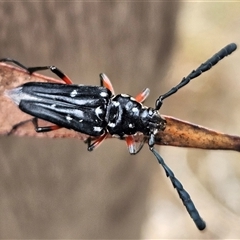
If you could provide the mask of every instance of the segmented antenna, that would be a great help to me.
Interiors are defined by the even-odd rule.
[[[204,230],[206,226],[206,224],[200,216],[195,206],[188,193],[183,187],[181,183],[179,181],[175,176],[171,169],[166,165],[163,159],[158,153],[155,149],[150,147],[150,149],[153,153],[157,159],[159,163],[163,168],[164,169],[167,176],[168,177],[169,177],[173,185],[173,186],[177,191],[181,199],[189,214],[193,220],[199,230]]]
[[[188,76],[183,78],[181,82],[176,86],[166,93],[160,96],[156,101],[155,107],[157,111],[158,110],[161,108],[164,98],[165,99],[175,93],[181,88],[187,84],[193,79],[197,77],[202,74],[202,73],[207,71],[225,57],[229,55],[234,51],[237,49],[237,45],[234,43],[230,43],[232,44],[229,44],[214,55],[204,63],[201,64],[197,69],[192,71]]]

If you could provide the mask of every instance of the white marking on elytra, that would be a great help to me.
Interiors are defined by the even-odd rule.
[[[80,119],[79,122],[81,123],[83,120],[84,119]]]
[[[129,126],[129,128],[133,128],[134,127],[132,123],[130,123]]]
[[[130,97],[130,101],[131,100],[136,102],[136,99],[132,97]]]
[[[51,107],[52,108],[54,109],[56,106],[56,104],[52,104]]]
[[[75,88],[70,94],[71,97],[75,97],[77,94],[77,90]]]
[[[94,126],[93,129],[94,131],[99,132],[102,130],[102,129],[103,128]]]
[[[72,116],[71,118],[68,114],[66,117],[66,120],[69,122],[71,122],[72,118]]]
[[[102,97],[107,97],[109,95],[105,92],[101,92],[100,95]]]
[[[103,111],[100,106],[95,109],[95,114],[98,116],[103,113]]]

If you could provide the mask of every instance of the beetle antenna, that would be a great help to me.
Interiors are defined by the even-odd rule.
[[[176,86],[171,89],[166,93],[160,96],[156,101],[155,107],[157,111],[158,110],[161,108],[164,98],[165,99],[175,93],[181,88],[187,84],[193,79],[196,78],[204,72],[208,71],[212,67],[225,57],[229,55],[237,49],[237,45],[235,43],[231,43],[226,46],[218,52],[205,62],[200,65],[197,69],[192,71],[188,76],[183,78],[181,82]]]
[[[177,179],[172,171],[165,163],[163,159],[153,147],[149,147],[150,149],[157,159],[159,164],[162,166],[165,171],[166,174],[170,179],[172,183],[174,188],[177,190],[178,194],[187,210],[189,214],[193,220],[199,230],[204,230],[206,226],[206,224],[200,216],[195,206],[188,193],[183,187],[179,180]]]

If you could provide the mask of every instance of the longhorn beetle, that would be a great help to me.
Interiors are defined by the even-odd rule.
[[[148,97],[150,90],[147,88],[134,98],[126,94],[115,94],[112,84],[105,74],[100,74],[100,86],[94,86],[74,85],[70,79],[55,66],[30,67],[26,67],[17,61],[9,58],[4,58],[0,60],[2,62],[11,62],[26,70],[30,74],[42,70],[50,70],[65,82],[61,84],[57,83],[28,82],[16,88],[6,91],[6,95],[12,99],[19,107],[22,111],[33,116],[33,123],[37,132],[45,132],[55,130],[62,127],[70,129],[89,135],[87,142],[89,152],[98,146],[106,138],[107,134],[115,135],[126,140],[130,154],[135,154],[139,152],[148,137],[148,145],[151,152],[153,153],[176,189],[182,201],[191,217],[199,230],[203,230],[207,226],[199,214],[187,192],[171,170],[166,164],[154,147],[155,141],[155,136],[158,131],[164,131],[167,123],[163,117],[159,114],[159,110],[162,106],[163,100],[176,92],[181,88],[216,64],[222,59],[235,51],[237,47],[235,43],[231,43],[225,47],[209,59],[194,70],[177,85],[161,96],[157,99],[154,108],[143,106],[142,103]],[[38,126],[38,118],[56,124],[49,126]],[[140,143],[135,141],[135,135],[142,137]]]

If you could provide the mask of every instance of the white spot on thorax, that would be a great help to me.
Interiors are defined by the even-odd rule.
[[[115,127],[116,125],[116,124],[111,122],[107,125],[110,127]]]
[[[139,109],[137,107],[133,107],[132,110],[132,112],[137,113],[135,112],[139,112]]]
[[[133,124],[130,123],[129,126],[129,128],[133,128],[134,127]]]
[[[120,103],[115,101],[113,101],[113,105],[117,107],[118,105],[119,107]]]
[[[129,97],[129,95],[125,94],[119,94],[123,97]]]
[[[136,101],[136,99],[132,97],[129,98],[131,99],[129,100]]]

